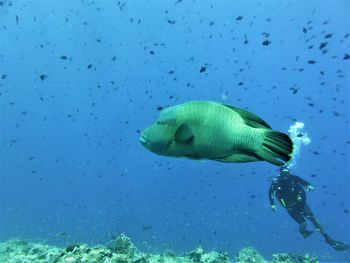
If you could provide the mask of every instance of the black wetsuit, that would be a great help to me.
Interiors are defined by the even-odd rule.
[[[305,238],[314,232],[308,231],[307,228],[306,218],[311,222],[312,222],[315,227],[324,237],[326,242],[330,245],[336,250],[341,251],[350,249],[350,246],[342,242],[331,239],[327,233],[323,229],[323,228],[319,222],[315,217],[306,202],[306,193],[303,187],[307,188],[311,187],[310,183],[304,180],[299,177],[288,172],[281,175],[274,180],[270,187],[269,192],[269,200],[271,206],[275,206],[274,197],[276,197],[281,205],[286,208],[289,214],[299,225],[299,231]]]
[[[323,228],[314,216],[311,210],[306,202],[306,195],[305,191],[302,187],[307,187],[311,184],[297,176],[291,174],[288,176],[281,176],[277,178],[271,185],[269,192],[269,199],[271,205],[275,205],[274,200],[275,195],[282,206],[286,208],[289,214],[299,225],[299,230],[304,237],[309,236],[312,232],[307,230],[306,218],[310,220],[321,233],[324,233]]]

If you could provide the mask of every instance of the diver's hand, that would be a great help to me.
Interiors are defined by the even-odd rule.
[[[314,187],[312,185],[308,185],[306,188],[307,191],[310,192],[314,190]]]
[[[273,211],[276,212],[277,210],[275,205],[272,205],[270,206]]]

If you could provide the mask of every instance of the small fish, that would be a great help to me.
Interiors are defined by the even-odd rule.
[[[142,227],[143,232],[144,231],[149,230],[152,228],[150,225],[145,225],[143,226]]]
[[[326,47],[327,46],[327,42],[324,42],[320,44],[319,49],[322,49]]]
[[[308,63],[312,65],[316,63],[318,63],[314,60],[309,60]]]
[[[40,75],[41,82],[42,81],[44,81],[48,76],[45,74],[44,74]]]
[[[56,234],[56,237],[62,237],[66,236],[66,233],[64,232],[60,232]]]
[[[150,151],[159,155],[177,157],[185,157],[196,160],[207,159],[223,162],[251,162],[264,160],[278,166],[282,165],[290,160],[293,148],[293,144],[288,135],[274,130],[263,120],[257,116],[243,109],[228,105],[209,101],[192,101],[164,109],[160,113],[158,120],[150,126],[142,131],[140,137],[140,141],[143,146]]]
[[[262,45],[268,46],[271,42],[268,40],[266,40],[262,42]]]
[[[244,35],[244,40],[245,38],[244,43],[244,44],[248,44],[248,40],[246,35]]]

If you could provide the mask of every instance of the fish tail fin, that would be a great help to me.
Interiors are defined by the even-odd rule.
[[[262,147],[257,153],[260,158],[269,162],[275,165],[279,166],[283,165],[289,161],[292,157],[293,145],[292,141],[289,136],[283,133],[277,131],[271,130],[266,130],[265,134]]]

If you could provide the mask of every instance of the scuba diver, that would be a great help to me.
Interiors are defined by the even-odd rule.
[[[308,237],[314,232],[307,230],[306,218],[310,221],[321,234],[325,238],[325,242],[332,246],[336,251],[341,251],[350,249],[350,246],[339,241],[336,241],[330,238],[312,212],[306,202],[306,193],[304,187],[309,192],[315,188],[310,183],[297,176],[292,174],[286,166],[282,166],[280,169],[280,176],[274,179],[269,190],[269,199],[272,211],[276,211],[276,205],[275,207],[274,197],[276,197],[281,205],[286,208],[288,213],[299,225],[299,230],[303,237]]]

